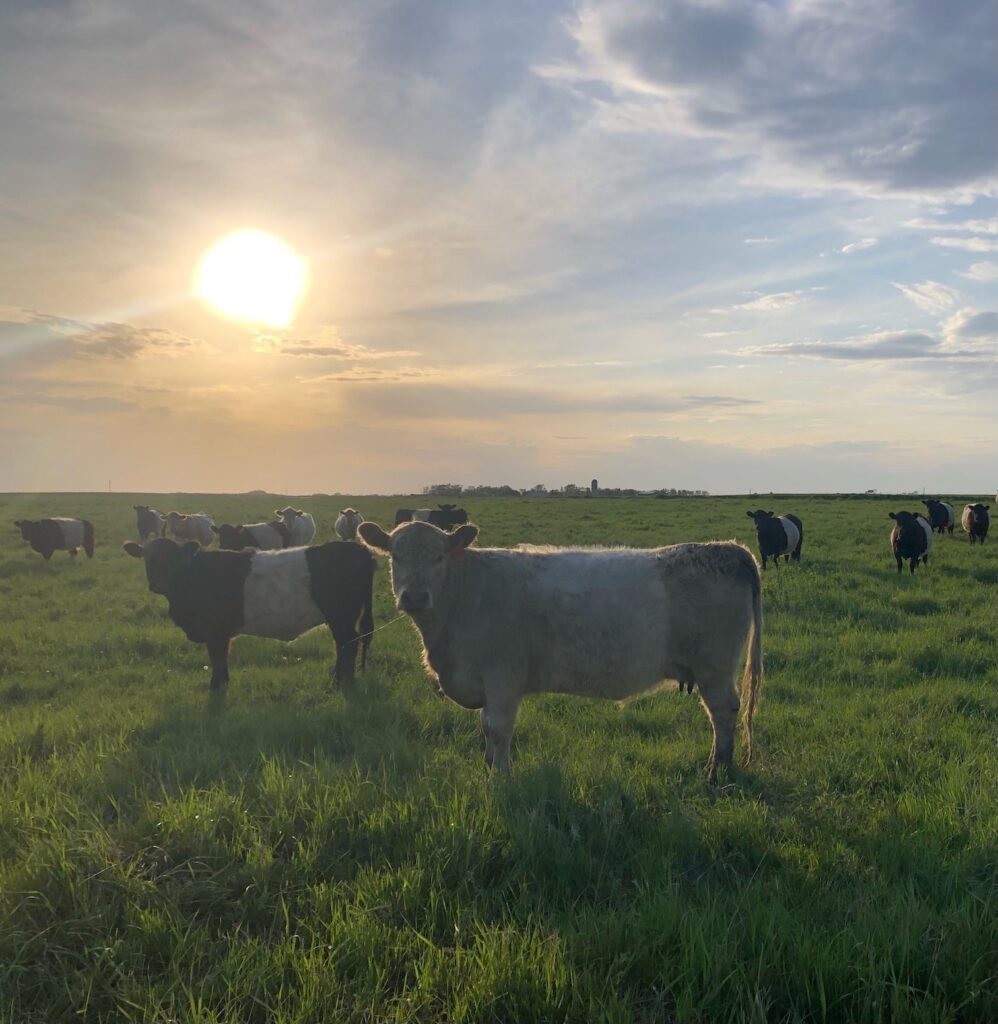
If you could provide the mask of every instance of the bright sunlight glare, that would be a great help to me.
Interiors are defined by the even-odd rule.
[[[306,260],[283,241],[270,233],[254,229],[241,229],[226,235],[209,248],[201,258],[195,274],[194,294],[221,313],[236,318],[277,327],[286,326],[292,321],[307,284],[308,270]]]

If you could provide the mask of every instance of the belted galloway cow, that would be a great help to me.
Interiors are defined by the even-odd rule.
[[[250,635],[289,641],[324,623],[329,627],[337,647],[333,678],[348,683],[352,680],[359,645],[363,669],[374,625],[372,603],[374,560],[369,551],[357,545],[332,542],[319,546],[281,550],[203,551],[196,541],[181,545],[165,537],[142,545],[129,541],[122,546],[130,556],[143,559],[150,591],[168,597],[170,619],[182,628],[190,641],[206,645],[212,666],[211,689],[229,682],[228,653],[233,636]]]
[[[983,544],[986,538],[990,526],[989,506],[982,503],[977,502],[966,505],[962,513],[961,524],[971,543],[975,543],[979,540]]]
[[[256,548],[262,550],[277,550],[290,546],[291,532],[280,520],[267,523],[244,524],[236,526],[225,524],[218,526],[212,524],[211,529],[217,536],[220,549],[237,551],[249,548]]]
[[[749,511],[745,514],[753,520],[756,526],[759,547],[763,570],[767,569],[767,559],[771,557],[775,565],[779,569],[779,558],[782,554],[786,561],[800,562],[803,533],[802,521],[790,513],[776,518],[773,512],[760,510]]]
[[[902,563],[906,559],[909,564],[910,574],[914,574],[919,561],[926,565],[933,541],[933,530],[928,520],[919,513],[901,511],[889,513],[889,518],[895,521],[890,537],[891,549],[896,561],[898,574],[902,572]]]
[[[951,535],[954,529],[955,517],[953,506],[949,503],[934,499],[923,499],[922,504],[926,506],[928,520],[934,532],[942,534],[948,531]]]
[[[22,539],[28,542],[33,550],[43,555],[44,561],[49,561],[55,550],[67,550],[71,557],[76,557],[79,547],[83,548],[88,558],[92,558],[94,551],[94,531],[91,521],[72,518],[55,517],[36,520],[17,520],[14,524],[21,532]]]
[[[357,528],[364,543],[391,556],[392,586],[398,608],[410,616],[422,636],[425,666],[446,696],[466,708],[480,709],[489,766],[509,771],[511,738],[520,702],[530,693],[553,692],[621,701],[655,689],[672,680],[696,686],[713,727],[714,740],[706,770],[713,781],[719,765],[731,766],[740,701],[734,682],[743,648],[749,646],[741,689],[747,758],[751,756],[752,719],[762,677],[762,613],[759,569],[751,553],[737,542],[694,543],[649,550],[548,548],[478,549],[471,547],[479,530],[470,523],[450,534],[428,523],[404,523],[388,534],[371,521]]]

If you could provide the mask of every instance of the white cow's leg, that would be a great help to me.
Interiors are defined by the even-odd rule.
[[[510,744],[521,697],[503,691],[504,687],[498,686],[494,688],[486,688],[486,703],[481,712],[481,720],[486,742],[486,760],[490,767],[505,774],[510,773]]]
[[[702,676],[697,679],[702,703],[710,719],[713,730],[713,743],[705,771],[711,782],[716,782],[718,765],[725,765],[729,772],[733,770],[733,749],[739,709],[739,700],[731,674]]]

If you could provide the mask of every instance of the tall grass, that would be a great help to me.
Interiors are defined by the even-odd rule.
[[[512,780],[487,778],[476,717],[438,698],[420,670],[417,638],[405,619],[377,633],[367,674],[349,696],[329,683],[330,641],[321,629],[290,645],[246,638],[235,642],[229,691],[210,697],[204,650],[186,641],[119,542],[134,535],[134,495],[8,496],[0,498],[6,520],[45,514],[81,515],[94,520],[99,548],[92,563],[57,553],[47,565],[10,531],[0,560],[0,1018],[12,1022],[99,1021],[173,1022],[528,1021],[885,1021],[964,1022],[998,1020],[998,900],[996,892],[998,670],[998,548],[939,537],[927,570],[898,578],[887,549],[888,513],[906,502],[793,498],[779,503],[804,521],[803,565],[764,574],[766,680],[756,730],[756,759],[735,784],[713,789],[701,777],[710,730],[695,697],[669,692],[623,707],[551,696],[526,703],[516,732]],[[470,505],[483,543],[657,544],[722,537],[755,543],[745,499],[655,500],[489,499]],[[278,505],[262,498],[155,497],[158,507],[204,508],[220,521],[256,521]],[[301,499],[328,539],[337,509],[348,503],[388,525],[396,502],[385,498]],[[377,621],[394,616],[384,566],[377,576]]]

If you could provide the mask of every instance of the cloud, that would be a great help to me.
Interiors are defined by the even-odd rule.
[[[892,281],[894,286],[921,310],[930,313],[937,313],[953,307],[958,302],[958,294],[955,290],[937,282],[927,281],[920,284],[906,285]]]
[[[952,350],[964,350],[968,348],[998,359],[998,312],[990,311],[978,311],[971,308],[958,310],[941,324],[945,348]]]
[[[846,254],[871,248],[878,244],[879,239],[873,237],[869,237],[844,245],[840,251]]]
[[[973,263],[967,271],[958,272],[960,276],[973,281],[980,282],[985,282],[998,281],[998,263],[987,261]]]
[[[861,338],[833,341],[794,342],[745,347],[739,350],[739,354],[755,356],[791,356],[815,359],[859,361],[927,358],[937,349],[938,341],[929,335],[915,332],[879,332]]]
[[[0,356],[24,356],[50,359],[75,357],[124,360],[147,354],[174,356],[210,351],[202,342],[163,328],[142,327],[120,322],[94,322],[57,316],[19,307],[0,307]]]
[[[961,364],[965,370],[969,364],[986,364],[993,369],[998,366],[998,312],[975,310],[967,307],[954,313],[940,324],[938,333],[903,331],[880,331],[863,336],[833,341],[804,341],[744,347],[738,351],[741,356],[786,357],[853,362],[924,362]]]
[[[771,311],[775,309],[785,309],[791,306],[795,306],[807,300],[804,292],[798,290],[794,292],[775,292],[770,295],[763,295],[748,302],[739,303],[734,309],[743,309]]]
[[[564,415],[675,415],[713,410],[729,413],[761,404],[758,400],[722,395],[667,395],[648,392],[593,392],[495,387],[464,383],[460,384],[414,381],[403,382],[398,379],[351,377],[351,383],[366,380],[373,385],[362,389],[346,389],[339,393],[337,400],[350,416],[383,420],[432,419],[444,422],[452,420],[493,421],[522,417],[542,417]],[[328,377],[321,380],[345,380],[341,377]]]
[[[944,247],[958,249],[970,252],[998,252],[998,240],[976,237],[963,238],[957,237],[936,236],[930,239],[931,244]]]
[[[917,218],[903,222],[905,227],[927,230],[940,231],[964,231],[979,234],[998,234],[998,217],[992,218],[976,218],[962,221],[950,222],[936,221]]]
[[[387,359],[408,358],[419,356],[419,352],[412,350],[375,350],[362,345],[342,341],[334,325],[316,329],[312,338],[290,338],[272,334],[259,334],[254,341],[254,350],[262,353],[311,358],[329,358],[352,362],[364,362]]]
[[[998,135],[981,127],[992,123],[998,73],[993,46],[998,20],[991,0],[977,0],[956,6],[886,0],[875,5],[825,0],[780,5],[741,0],[638,0],[583,3],[572,29],[577,49],[577,61],[560,65],[557,77],[578,87],[600,82],[611,91],[595,95],[594,101],[621,112],[644,111],[647,125],[656,113],[663,132],[715,142],[725,155],[804,172],[809,184],[891,192],[928,193],[980,189],[995,181]]]

